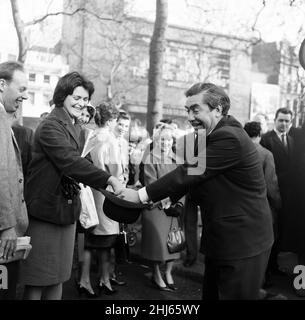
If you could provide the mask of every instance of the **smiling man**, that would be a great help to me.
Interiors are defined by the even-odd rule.
[[[15,115],[17,111],[21,106],[24,99],[27,99],[27,78],[22,65],[16,62],[5,62],[0,65],[0,144],[1,148],[0,157],[0,258],[8,259],[15,254],[17,237],[24,234],[28,225],[28,220],[26,207],[23,194],[23,178],[21,158],[18,146],[11,127]],[[15,261],[6,264],[8,272],[8,290],[0,290],[0,299],[15,299],[19,262]]]
[[[198,175],[188,175],[187,165],[182,165],[175,170],[137,192],[126,189],[121,196],[128,200],[136,202],[150,200],[156,202],[169,196],[175,202],[189,191],[193,200],[204,209],[203,220],[204,224],[201,247],[201,252],[205,254],[205,270],[203,284],[203,299],[258,299],[273,240],[272,221],[270,209],[267,200],[264,177],[258,154],[254,145],[238,121],[227,113],[230,107],[230,100],[226,93],[219,87],[210,83],[199,83],[192,86],[186,93],[186,108],[190,122],[196,128],[205,128],[207,133],[206,146],[206,170]],[[199,140],[198,147],[200,151],[203,147]]]

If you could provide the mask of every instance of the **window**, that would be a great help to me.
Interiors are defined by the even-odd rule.
[[[28,92],[28,95],[30,103],[33,105],[35,104],[35,93],[33,92]]]
[[[36,81],[36,74],[34,73],[30,73],[29,76],[29,81],[34,82]]]
[[[44,83],[50,83],[50,75],[44,75]]]

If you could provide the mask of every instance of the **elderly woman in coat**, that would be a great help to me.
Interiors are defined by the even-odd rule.
[[[47,118],[42,121],[35,132],[33,156],[30,166],[25,195],[30,219],[27,235],[31,237],[32,250],[22,269],[21,276],[21,281],[25,286],[25,299],[33,299],[38,300],[42,298],[56,300],[61,299],[63,282],[69,280],[71,274],[76,222],[79,216],[81,207],[79,196],[79,182],[97,189],[111,185],[115,191],[120,192],[122,185],[115,177],[96,167],[89,161],[81,156],[81,149],[79,140],[80,130],[78,119],[88,103],[94,91],[94,87],[92,83],[76,72],[66,74],[60,79],[55,89],[53,99],[55,107]]]
[[[174,261],[180,258],[180,253],[169,253],[167,246],[167,239],[170,228],[178,228],[178,221],[176,217],[170,217],[166,215],[163,209],[169,205],[166,200],[152,209],[145,209],[142,215],[142,241],[141,252],[143,257],[152,262],[152,275],[151,282],[156,288],[162,291],[169,291],[177,289],[172,276],[172,269]],[[144,184],[147,185],[158,179],[176,168],[177,166],[172,149],[174,139],[174,127],[165,123],[160,123],[154,133],[153,138],[152,149],[150,153],[145,155],[142,160],[144,172]],[[161,263],[165,262],[165,276],[163,279],[160,269]]]

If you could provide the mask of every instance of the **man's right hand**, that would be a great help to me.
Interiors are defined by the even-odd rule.
[[[10,228],[2,231],[0,231],[0,258],[4,258],[5,260],[15,255],[17,243],[17,235],[14,227]]]

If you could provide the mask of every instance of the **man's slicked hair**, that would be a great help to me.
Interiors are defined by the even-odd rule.
[[[290,109],[286,108],[280,108],[276,111],[275,118],[276,120],[280,112],[281,113],[286,114],[290,114],[292,119],[293,115],[293,113]]]
[[[8,61],[0,64],[0,79],[3,79],[7,81],[7,82],[11,82],[13,78],[14,72],[18,70],[19,71],[24,72],[24,67],[22,63],[15,61]]]
[[[196,83],[198,84],[194,84],[190,89],[188,89],[185,94],[187,98],[191,96],[196,95],[202,92],[204,93],[203,98],[203,103],[207,104],[211,110],[215,109],[220,106],[222,107],[222,115],[227,115],[228,112],[230,108],[230,100],[228,96],[222,88],[211,83]]]
[[[79,87],[83,87],[84,89],[88,91],[89,96],[89,100],[90,100],[92,95],[94,92],[94,87],[93,83],[77,72],[72,72],[67,74],[60,78],[56,86],[53,97],[53,101],[55,105],[55,107],[63,107],[63,103],[67,96],[73,94],[75,88]]]

